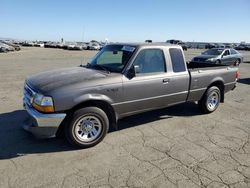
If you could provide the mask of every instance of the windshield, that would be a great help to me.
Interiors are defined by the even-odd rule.
[[[106,70],[112,72],[116,72],[120,73],[128,62],[133,54],[136,48],[134,46],[114,45],[107,45],[100,51],[88,65],[89,68],[94,68],[102,70]]]
[[[223,49],[211,49],[209,50],[208,50],[202,53],[204,55],[220,55],[223,51]]]

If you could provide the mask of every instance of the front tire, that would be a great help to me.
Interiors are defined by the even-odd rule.
[[[220,60],[216,60],[215,63],[216,64],[221,64],[221,61]]]
[[[103,140],[106,135],[109,128],[109,121],[107,116],[105,112],[99,108],[95,107],[86,107],[75,111],[70,119],[68,126],[65,127],[65,134],[68,141],[73,145],[77,146],[81,148],[88,148],[96,145]]]
[[[199,106],[202,112],[208,114],[206,113],[211,113],[215,111],[218,107],[220,102],[221,97],[221,93],[219,88],[215,86],[211,86],[206,92],[202,98],[198,103]]]

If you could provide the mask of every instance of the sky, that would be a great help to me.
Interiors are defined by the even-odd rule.
[[[112,42],[142,42],[148,39],[159,42],[165,41],[169,39],[179,39],[184,41],[207,42],[250,42],[250,0],[122,0],[21,0],[0,0],[0,37],[24,40],[45,40],[58,41],[62,38],[66,41],[88,41],[93,40],[104,41],[107,39]]]

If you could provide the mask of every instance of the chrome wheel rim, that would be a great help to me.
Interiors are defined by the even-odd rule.
[[[207,106],[210,111],[212,111],[218,106],[219,102],[219,95],[218,93],[214,91],[215,92],[213,92],[208,96],[207,101]]]
[[[80,141],[85,142],[90,142],[98,138],[101,133],[102,129],[102,124],[98,117],[92,116],[83,116],[85,117],[80,117],[76,122],[74,127],[74,131],[76,136]]]

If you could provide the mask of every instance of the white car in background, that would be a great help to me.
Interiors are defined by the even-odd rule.
[[[15,50],[15,48],[14,47],[7,44],[3,42],[0,42],[1,53],[2,52],[16,51]]]
[[[100,50],[101,48],[101,46],[100,45],[96,43],[93,43],[89,45],[89,49],[92,50]]]

